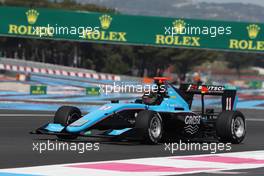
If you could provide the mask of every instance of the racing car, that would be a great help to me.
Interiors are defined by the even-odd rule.
[[[181,138],[188,139],[199,138],[203,140],[209,137],[222,142],[238,144],[242,142],[246,134],[246,121],[244,116],[241,112],[236,110],[237,99],[236,88],[232,88],[224,86],[195,84],[182,84],[177,88],[169,82],[168,78],[160,77],[156,77],[153,84],[157,87],[155,91],[144,93],[141,98],[129,103],[123,103],[116,101],[106,104],[87,114],[82,116],[81,112],[77,107],[67,106],[63,106],[58,109],[55,114],[53,123],[48,123],[30,133],[37,134],[56,135],[59,139],[66,140],[73,140],[80,136],[91,137],[107,137],[115,139],[134,137],[141,142],[151,144],[157,144],[171,137],[177,136]],[[205,109],[205,95],[214,96],[221,96],[221,110],[213,109]],[[201,110],[197,111],[192,110],[194,95],[201,96]]]

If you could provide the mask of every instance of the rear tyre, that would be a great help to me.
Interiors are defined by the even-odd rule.
[[[221,113],[220,114],[216,123],[216,132],[218,137],[221,142],[237,144],[241,143],[244,139],[246,134],[246,124],[244,115],[241,112],[237,111],[225,111]]]
[[[54,123],[60,124],[64,126],[67,126],[72,123],[81,118],[81,112],[77,107],[67,106],[61,106],[56,112],[54,118]],[[70,134],[68,135],[58,135],[56,136],[60,139],[75,139],[79,136]]]
[[[142,142],[144,143],[151,144],[158,144],[160,141],[162,137],[163,131],[162,119],[160,115],[153,111],[145,110],[140,112],[136,118],[136,129],[138,130],[139,134],[142,138]]]

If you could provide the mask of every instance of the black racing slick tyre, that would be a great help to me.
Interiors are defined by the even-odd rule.
[[[146,110],[139,112],[139,113],[136,118],[136,124],[135,126],[138,131],[141,138],[142,138],[141,142],[143,143],[150,144],[158,144],[160,141],[162,137],[163,132],[163,128],[162,119],[160,115],[153,111]]]
[[[246,134],[246,123],[244,115],[241,112],[237,111],[223,111],[219,116],[216,122],[216,133],[218,137],[221,142],[236,144],[237,144],[241,143],[244,139]]]
[[[81,112],[77,107],[67,106],[61,106],[56,112],[54,118],[54,123],[60,124],[64,126],[67,126],[77,120],[81,118]],[[77,137],[77,135],[74,135],[71,134],[67,135],[58,135],[56,136],[60,139],[76,139]]]

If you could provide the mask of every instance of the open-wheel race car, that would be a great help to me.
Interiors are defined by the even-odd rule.
[[[55,135],[59,138],[68,140],[75,139],[79,136],[98,137],[107,137],[115,139],[119,139],[134,138],[145,143],[156,144],[161,142],[172,136],[176,136],[189,139],[198,138],[204,139],[211,137],[219,141],[229,143],[241,143],[245,137],[246,133],[246,123],[244,115],[240,112],[236,110],[236,101],[237,103],[236,89],[229,89],[223,86],[188,84],[181,84],[179,88],[174,87],[166,78],[158,77],[154,79],[154,83],[157,87],[156,91],[145,93],[142,98],[130,103],[121,103],[118,101],[114,101],[86,114],[82,116],[81,112],[77,107],[67,106],[60,107],[55,114],[53,123],[49,123],[33,131],[32,134],[40,134]],[[219,113],[215,109],[205,109],[205,95],[217,96],[221,97],[222,107]],[[191,111],[193,99],[195,94],[199,94],[201,98],[201,111]]]

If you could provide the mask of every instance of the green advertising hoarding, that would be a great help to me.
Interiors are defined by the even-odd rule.
[[[6,36],[33,37],[43,39],[57,39],[81,41],[91,42],[114,43],[122,44],[145,45],[172,47],[184,47],[189,48],[212,49],[260,52],[264,52],[264,24],[254,23],[231,22],[206,20],[182,19],[177,18],[151,17],[126,15],[94,13],[78,11],[70,11],[38,8],[34,9],[19,7],[14,7],[0,6],[0,35]],[[82,35],[76,34],[77,30],[88,27],[94,30],[91,32],[87,32]],[[185,33],[179,33],[172,35],[173,30],[167,30],[179,27],[185,29]],[[53,27],[53,32],[41,34],[43,30],[50,29],[49,27]],[[218,33],[215,35],[216,29]]]
[[[30,95],[46,95],[47,93],[47,86],[43,85],[33,85],[35,86],[30,86]]]
[[[263,85],[263,82],[261,81],[251,81],[248,83],[249,87],[249,88],[258,89],[262,89]]]
[[[100,88],[98,87],[87,87],[86,90],[86,95],[91,96],[99,96],[100,94]]]

